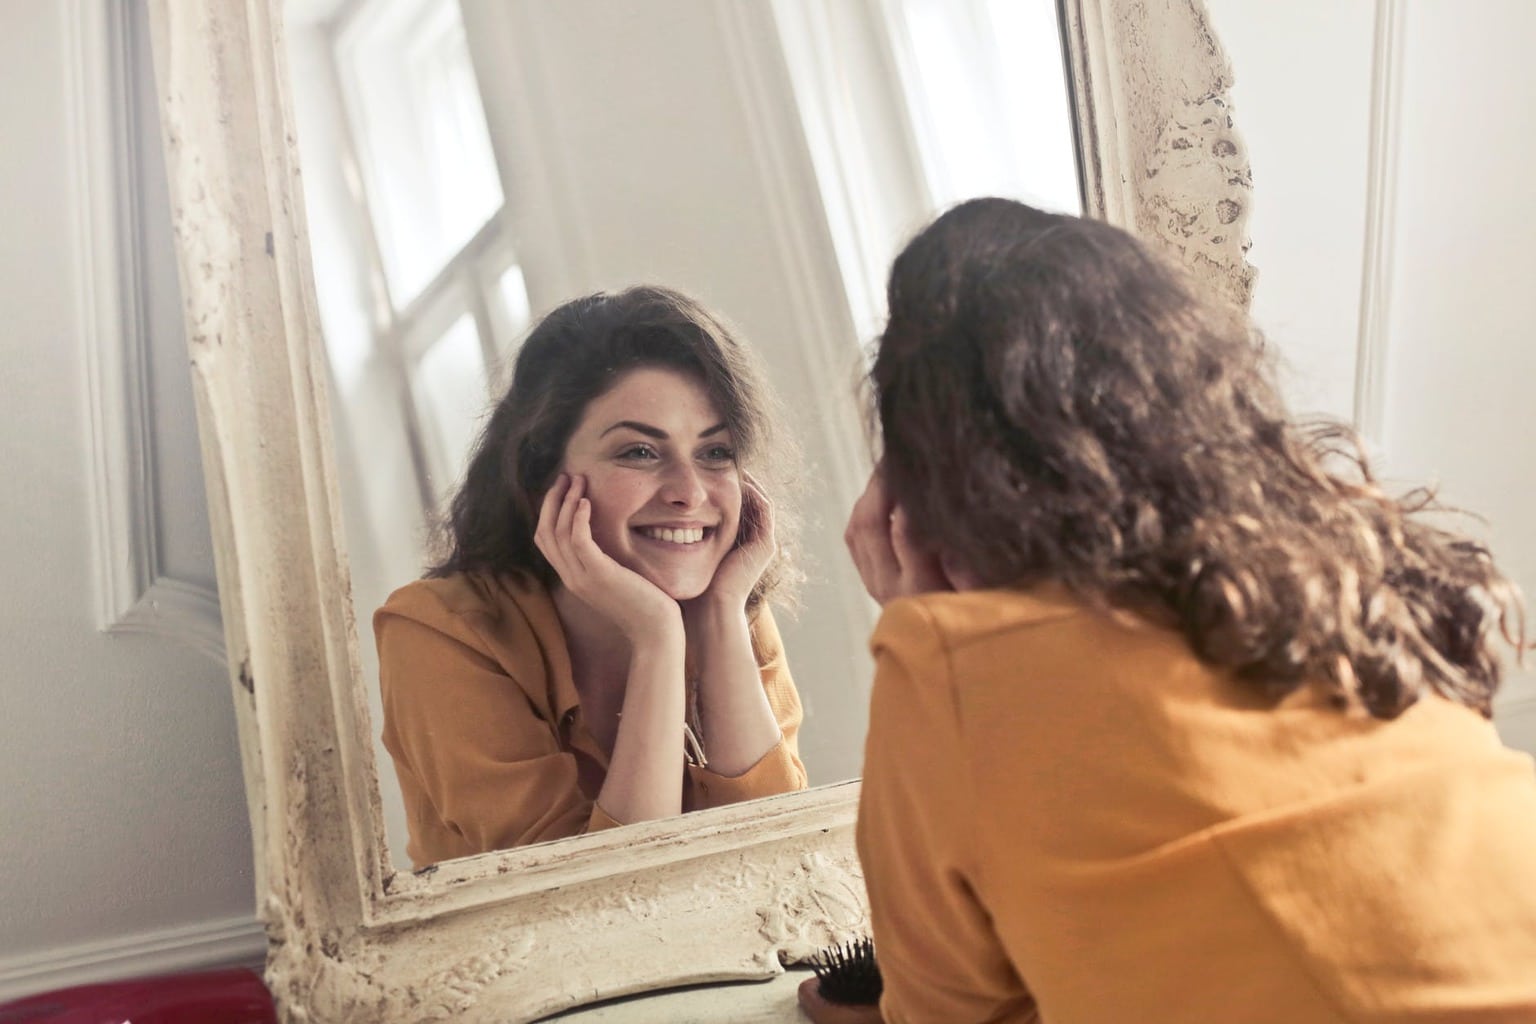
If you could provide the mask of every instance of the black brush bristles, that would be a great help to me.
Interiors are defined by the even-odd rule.
[[[876,960],[872,940],[867,937],[823,949],[811,958],[811,964],[818,979],[818,993],[829,1002],[845,1005],[877,1005],[884,987]]]

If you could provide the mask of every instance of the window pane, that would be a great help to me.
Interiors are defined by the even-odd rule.
[[[430,476],[429,489],[440,501],[461,477],[487,403],[487,375],[478,336],[472,316],[464,313],[420,359],[412,378],[412,385]]]
[[[509,338],[515,337],[526,330],[531,320],[531,309],[524,276],[519,266],[514,264],[506,269],[498,278],[496,290],[501,312],[509,331]]]
[[[423,0],[372,0],[346,29],[336,55],[368,193],[368,202],[395,308],[404,308],[502,206],[503,194],[458,4]]]

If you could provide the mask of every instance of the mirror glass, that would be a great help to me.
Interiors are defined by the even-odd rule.
[[[648,283],[678,288],[724,319],[760,354],[801,449],[799,564],[806,574],[796,609],[774,609],[804,716],[797,747],[812,787],[855,778],[861,760],[870,670],[865,644],[875,614],[842,550],[841,529],[869,465],[854,388],[882,314],[884,270],[903,239],[941,207],[974,194],[1006,195],[1076,213],[1081,197],[1057,10],[1053,0],[657,0],[625,5],[578,0],[287,0],[285,30],[320,319],[326,344],[336,457],[359,642],[358,663],[379,738],[382,721],[372,615],[392,591],[423,575],[432,522],[454,490],[488,406],[507,386],[520,341],[541,314],[578,295]],[[396,865],[408,868],[406,812],[390,755],[381,743],[375,749],[387,840]]]

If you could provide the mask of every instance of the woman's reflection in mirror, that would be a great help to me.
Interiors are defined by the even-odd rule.
[[[383,733],[404,797],[414,865],[549,840],[804,788],[807,778],[796,747],[802,712],[768,601],[786,595],[797,575],[787,552],[794,519],[783,495],[788,443],[757,360],[722,322],[685,296],[665,288],[641,287],[579,298],[554,310],[535,327],[519,350],[510,387],[492,411],[442,525],[442,556],[421,579],[398,589],[375,614],[384,718]]]
[[[974,200],[946,212],[905,247],[889,275],[889,316],[870,375],[885,456],[851,518],[846,538],[870,593],[885,606],[872,643],[877,663],[857,830],[888,1021],[1221,1022],[1536,1020],[1536,781],[1530,757],[1504,748],[1490,719],[1504,640],[1523,645],[1522,601],[1481,543],[1448,530],[1424,493],[1394,498],[1372,476],[1347,428],[1291,421],[1246,316],[1200,296],[1175,268],[1131,235],[1101,222],[1048,214],[1005,200]]]

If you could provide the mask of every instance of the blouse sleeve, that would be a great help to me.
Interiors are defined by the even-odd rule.
[[[405,793],[410,837],[409,856],[418,866],[444,859],[571,836],[617,824],[580,792],[574,756],[560,749],[551,726],[539,716],[523,690],[485,650],[475,631],[431,593],[424,593],[406,602],[394,599],[375,615],[384,721],[383,736]]]
[[[903,601],[887,605],[873,642],[876,665],[856,835],[871,908],[872,930],[884,986],[881,1008],[886,1024],[920,1024],[957,1021],[1038,1022],[1036,1005],[1007,957],[975,892],[974,787],[970,784],[942,639],[919,603]]]
[[[808,776],[798,753],[798,734],[803,718],[803,709],[786,661],[780,636],[771,612],[765,603],[751,623],[753,646],[766,696],[782,734],[781,740],[753,765],[739,776],[725,776],[694,765],[687,767],[691,785],[699,798],[694,810],[719,806],[805,789]]]

